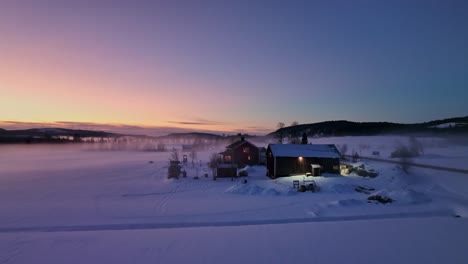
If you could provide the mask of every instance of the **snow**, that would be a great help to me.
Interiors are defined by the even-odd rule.
[[[408,175],[394,164],[365,160],[359,163],[380,173],[374,178],[326,174],[319,177],[293,176],[272,180],[265,177],[265,166],[251,166],[245,168],[249,176],[237,179],[223,178],[213,180],[211,171],[206,165],[210,155],[219,149],[213,149],[198,153],[201,163],[183,165],[188,178],[166,180],[169,152],[106,151],[93,151],[68,145],[34,146],[0,146],[0,262],[7,263],[265,263],[297,263],[302,262],[325,263],[371,263],[465,263],[468,256],[466,249],[468,226],[468,175],[413,167]],[[370,148],[362,148],[363,153],[379,148],[383,154],[396,141],[407,138],[382,136],[312,139],[316,142],[333,141],[338,144],[346,143],[352,149],[366,142]],[[425,153],[439,153],[430,159],[437,163],[447,160],[455,153],[466,160],[468,148],[464,146],[453,146],[437,139],[426,139]],[[294,179],[301,182],[314,180],[320,188],[319,192],[298,192],[292,187]],[[367,201],[368,195],[379,195],[392,198],[394,203],[384,204]],[[359,187],[370,190],[368,194],[355,191]]]
[[[287,224],[251,226],[213,227],[170,229],[109,231],[36,233],[2,234],[0,238],[1,258],[6,263],[170,263],[223,263],[227,264],[248,263],[410,263],[465,263],[468,256],[466,249],[468,225],[466,219],[444,218],[418,218],[416,219],[395,219]]]
[[[359,136],[353,137],[350,136],[346,137],[312,138],[308,140],[314,144],[335,144],[339,150],[341,146],[348,145],[348,150],[346,154],[350,155],[355,152],[361,156],[374,157],[385,159],[391,159],[390,155],[396,148],[400,144],[409,144],[409,137],[405,136]],[[422,137],[416,139],[423,144],[423,152],[421,156],[412,158],[413,162],[424,164],[468,170],[468,164],[467,160],[468,150],[468,145],[456,145],[451,143],[449,139],[432,137]],[[381,154],[377,156],[372,155],[372,151],[377,151]]]
[[[451,123],[446,123],[433,126],[430,126],[430,128],[447,128],[451,127],[464,126],[468,124],[464,123],[461,123],[449,122]]]
[[[299,144],[270,144],[271,151],[275,157],[311,157],[334,158],[339,158],[340,156],[331,146],[327,145],[315,144],[311,145],[309,144],[305,145]]]

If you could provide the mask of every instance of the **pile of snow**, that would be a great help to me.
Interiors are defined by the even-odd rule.
[[[242,183],[238,183],[228,188],[225,192],[228,193],[248,195],[267,195],[272,196],[285,195],[289,195],[297,193],[297,192],[291,189],[280,185],[276,186],[262,187],[256,184],[252,183],[248,183],[244,184]]]
[[[352,184],[340,183],[330,183],[332,182],[328,183],[322,184],[320,185],[322,193],[323,192],[334,193],[340,194],[347,193],[354,193],[355,191],[356,185]]]
[[[363,199],[356,199],[353,198],[349,199],[343,199],[331,202],[328,205],[328,207],[332,208],[337,207],[343,207],[356,206],[360,206],[365,204],[366,202],[367,204],[367,200]]]
[[[427,203],[431,201],[431,198],[426,195],[427,194],[410,189],[407,190],[403,189],[389,190],[385,189],[380,191],[373,193],[373,195],[378,195],[391,198],[394,202],[398,202],[400,204],[408,204],[406,205],[415,204],[420,204]]]
[[[252,174],[257,171],[256,170],[254,167],[250,166],[245,166],[245,167],[239,170],[238,171],[238,172],[243,171],[245,171],[249,173],[250,176]]]

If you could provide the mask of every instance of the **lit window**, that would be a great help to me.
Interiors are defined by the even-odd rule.
[[[250,151],[249,147],[244,147],[243,150],[244,153],[249,153],[249,149]]]
[[[249,162],[251,159],[251,157],[249,155],[248,158]]]
[[[231,156],[230,155],[226,155],[224,158],[226,162],[230,162],[231,160]]]

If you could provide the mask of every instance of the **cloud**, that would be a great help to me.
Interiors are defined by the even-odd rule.
[[[269,133],[271,129],[251,126],[240,129],[236,129],[228,131],[222,128],[218,130],[214,127],[209,126],[222,126],[228,123],[226,123],[201,119],[196,119],[191,121],[167,121],[175,126],[143,126],[124,124],[108,124],[104,123],[82,122],[65,121],[43,122],[45,123],[37,122],[5,121],[0,121],[0,128],[11,130],[18,130],[36,128],[59,128],[76,129],[100,131],[122,134],[133,135],[137,135],[160,136],[175,133],[201,132],[214,133],[240,133],[261,134],[265,134]],[[190,125],[206,126],[207,129],[193,128],[189,128]],[[182,125],[186,125],[188,127],[179,127]]]
[[[225,125],[226,123],[215,121],[208,120],[204,119],[194,119],[196,120],[186,121],[167,121],[168,123],[182,125],[205,125],[209,126],[216,125]]]
[[[59,128],[78,129],[87,130],[102,131],[121,134],[133,135],[161,136],[173,133],[204,132],[213,133],[218,133],[212,130],[196,129],[185,127],[187,128],[172,126],[143,126],[123,124],[109,124],[101,123],[83,122],[61,121],[49,122],[45,123],[35,122],[7,121],[0,121],[0,128],[11,130],[16,130],[36,128]],[[210,124],[215,125],[220,123],[205,121],[198,121],[191,125]],[[173,122],[173,124],[180,124],[177,122]]]
[[[188,128],[184,128],[159,126],[142,126],[122,124],[107,124],[103,123],[81,122],[59,121],[45,123],[35,122],[6,121],[0,121],[0,127],[11,130],[18,130],[36,128],[58,128],[77,129],[88,130],[103,131],[122,134],[143,135],[155,136],[166,135],[172,133],[189,132],[194,131]]]

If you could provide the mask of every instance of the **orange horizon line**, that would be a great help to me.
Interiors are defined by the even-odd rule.
[[[133,126],[136,129],[179,129],[186,130],[210,132],[227,133],[239,133],[240,129],[236,128],[226,129],[226,126],[223,125],[224,129],[202,128],[196,126],[198,125],[182,125],[178,126],[162,125],[150,125],[134,123],[116,123],[110,122],[106,123],[79,121],[30,121],[4,120],[0,120],[0,125],[8,127],[19,126],[29,126],[29,128],[36,128],[35,126],[46,126],[50,128],[54,127],[55,128],[68,128],[74,125],[79,126],[95,126],[97,127],[92,129],[105,130],[112,130],[112,128],[118,129],[119,128],[125,128],[132,129]],[[255,129],[248,128],[243,130],[246,132],[252,132],[261,133],[268,130],[267,128],[263,128]],[[99,126],[109,126],[109,128],[99,128]],[[214,124],[209,126],[223,126]]]

